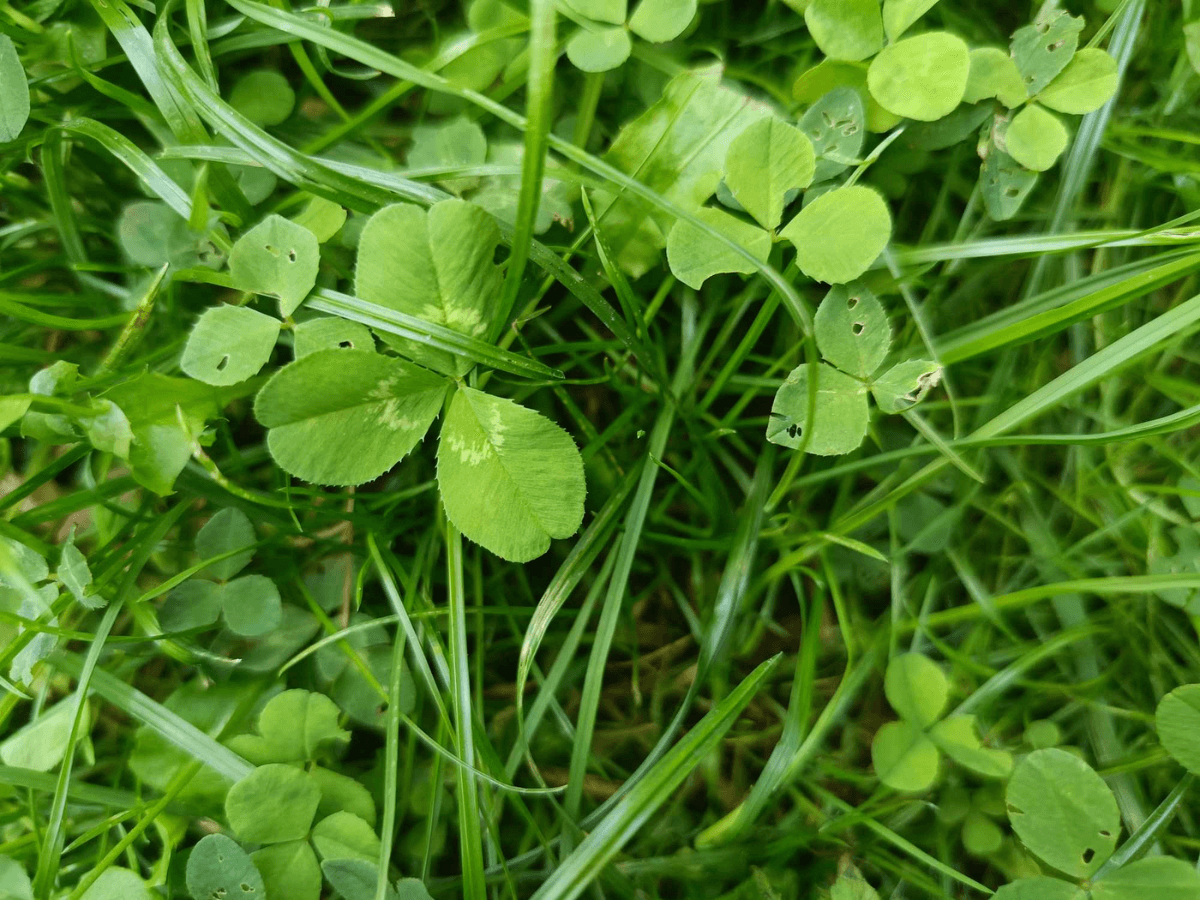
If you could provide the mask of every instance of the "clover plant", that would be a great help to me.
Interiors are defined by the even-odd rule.
[[[943,716],[949,699],[949,684],[940,667],[927,657],[915,652],[895,656],[887,666],[884,687],[888,701],[900,717],[898,721],[887,723],[877,731],[871,747],[872,760],[877,776],[887,786],[900,791],[923,791],[934,783],[938,775],[940,754],[944,753],[962,766],[985,777],[1004,779],[1012,769],[1012,758],[1006,751],[983,747],[977,735],[974,715]]]
[[[891,349],[891,330],[886,313],[875,295],[861,283],[833,286],[820,303],[814,322],[816,343],[825,361],[817,367],[816,402],[811,425],[808,420],[809,385],[812,369],[807,362],[795,367],[775,396],[766,438],[773,443],[821,455],[834,455],[850,452],[862,443],[870,423],[868,395],[873,396],[880,411],[888,414],[903,413],[918,403],[940,381],[941,369],[936,363],[919,359],[905,360],[885,369],[881,368]]]
[[[1200,898],[1200,873],[1181,859],[1154,856],[1130,862],[1099,878],[1094,878],[1117,846],[1121,825],[1121,815],[1115,797],[1102,778],[1077,756],[1060,749],[1043,749],[1029,754],[1014,771],[1005,792],[1009,820],[1020,841],[1049,867],[1065,877],[1047,875],[1020,879],[1004,886],[994,896],[999,900],[1143,900],[1148,897]]]

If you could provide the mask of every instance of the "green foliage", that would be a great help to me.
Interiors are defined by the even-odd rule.
[[[30,113],[30,94],[25,72],[13,41],[7,34],[0,34],[0,142],[15,141],[23,129]]]
[[[970,70],[970,55],[968,46],[955,35],[945,32],[930,32],[916,36],[905,38],[888,45],[873,60],[868,71],[868,85],[872,94],[884,108],[897,115],[921,121],[934,121],[951,113],[963,99]]]
[[[258,735],[245,735],[232,739],[230,746],[247,759],[256,764],[303,762],[317,758],[319,751],[331,745],[345,745],[351,735],[338,725],[339,709],[326,695],[298,689],[278,693],[268,701],[259,714],[257,725]]]
[[[446,200],[426,209],[410,204],[387,205],[368,220],[359,241],[355,285],[359,298],[479,338],[491,328],[500,291],[500,272],[493,259],[500,235],[494,221],[478,207],[460,200]],[[384,339],[415,361],[447,374],[463,376],[470,368],[470,361],[385,335]]]
[[[894,657],[889,663],[885,678],[885,692],[889,702],[901,717],[899,721],[886,724],[876,733],[871,750],[876,774],[884,784],[897,790],[915,792],[927,789],[937,779],[940,751],[951,757],[954,761],[980,775],[992,778],[1005,778],[1012,770],[1012,758],[1007,752],[983,747],[977,735],[974,715],[957,715],[942,719],[949,698],[949,688],[941,668],[921,654],[909,653]]]
[[[279,370],[255,397],[255,415],[268,430],[268,445],[274,459],[284,470],[307,481],[323,484],[360,484],[379,476],[394,466],[418,444],[438,414],[448,386],[444,378],[408,362],[363,349],[336,349],[316,351]]]
[[[661,43],[674,40],[688,28],[697,12],[698,0],[639,0],[626,23],[627,0],[572,0],[567,4],[580,26],[567,42],[566,51],[570,62],[584,72],[599,73],[617,68],[629,58],[633,46],[631,34],[651,43]]]
[[[1200,773],[1200,702],[1200,685],[1191,684],[1177,687],[1161,699],[1156,710],[1156,729],[1162,745],[1173,758],[1192,773]]]
[[[874,900],[885,895],[1110,900],[1197,896],[1191,815],[1198,703],[1189,681],[1200,593],[1197,326],[1193,107],[1200,42],[1193,6],[1102,0],[990,8],[954,0],[793,0],[758,5],[687,0],[478,0],[435,4],[0,0],[0,817],[0,897],[397,900],[672,896],[684,900]]]
[[[295,104],[295,94],[287,79],[280,72],[270,69],[260,69],[243,74],[233,85],[229,95],[229,104],[254,124],[265,126],[279,125],[289,117]]]
[[[438,450],[438,482],[447,516],[461,532],[503,558],[521,562],[538,557],[548,549],[551,538],[565,538],[574,533],[582,522],[586,489],[581,458],[569,434],[534,411],[476,390],[464,387],[456,392],[449,407]]]
[[[1035,105],[1028,105],[1015,114],[1005,132],[1004,139],[1006,151],[1017,163],[1034,172],[1041,172],[1051,167],[1068,145],[1066,129],[1054,115]]]
[[[211,385],[232,385],[252,377],[267,363],[278,337],[280,324],[278,320],[248,308],[223,305],[206,310],[198,320],[190,335],[179,366],[188,376]]]
[[[250,858],[235,841],[222,834],[209,834],[201,839],[192,850],[187,862],[186,877],[188,890],[196,900],[248,900],[252,898],[259,900],[266,896],[264,883],[261,875]]]
[[[795,245],[797,267],[812,279],[833,284],[842,284],[854,280],[864,273],[886,246],[891,236],[891,217],[884,199],[873,189],[859,185],[839,188],[819,196],[806,206],[781,230],[780,235]]]
[[[852,451],[862,443],[870,424],[868,393],[873,394],[883,413],[902,413],[918,403],[940,378],[940,367],[925,360],[904,361],[883,372],[876,372],[890,351],[891,334],[887,316],[877,298],[861,283],[833,287],[823,299],[814,320],[816,345],[827,362],[816,367],[818,376],[812,425],[808,423],[810,365],[806,362],[794,368],[776,394],[767,431],[768,441],[819,455],[837,455]]]
[[[229,257],[230,274],[235,287],[244,291],[268,294],[279,298],[281,316],[286,318],[294,312],[315,284],[319,265],[319,244],[317,236],[304,226],[277,215],[271,215],[242,235],[234,245]]]
[[[268,764],[259,767],[231,787],[225,801],[225,812],[231,826],[241,840],[248,843],[271,844],[300,840],[307,836],[320,801],[320,788],[306,771],[283,764]]]
[[[1115,848],[1121,827],[1120,813],[1112,793],[1101,778],[1081,759],[1058,748],[1034,751],[1016,768],[1008,785],[1006,797],[1010,822],[1015,832],[1029,850],[1058,870],[1076,878],[1084,878],[1094,874]]]
[[[186,581],[172,592],[160,609],[159,620],[165,631],[180,631],[213,626],[221,616],[232,633],[245,637],[259,637],[277,629],[282,621],[282,607],[278,590],[271,579],[259,574],[236,576],[253,558],[254,529],[248,518],[239,509],[227,508],[216,513],[197,534],[196,550],[201,559],[210,559],[243,548],[250,548],[209,565],[196,578]]]

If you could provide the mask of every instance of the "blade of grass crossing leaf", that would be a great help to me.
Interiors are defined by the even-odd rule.
[[[531,0],[529,7],[530,25],[528,48],[529,66],[526,88],[526,123],[522,169],[517,212],[504,286],[492,332],[493,339],[506,325],[515,306],[531,243],[542,193],[543,177],[547,152],[547,139],[552,123],[554,74],[557,52],[555,38],[556,16],[554,0]]]
[[[1101,866],[1091,878],[1093,884],[1126,865],[1146,855],[1153,847],[1162,833],[1174,818],[1185,798],[1195,783],[1196,776],[1190,773],[1181,778],[1169,795],[1163,801]]]
[[[775,656],[761,664],[717,705],[676,745],[657,764],[590,832],[577,848],[559,865],[533,895],[533,900],[573,900],[593,882],[622,847],[649,819],[717,745],[774,670],[780,658]]]
[[[532,359],[499,348],[450,328],[440,325],[325,288],[317,288],[305,303],[309,308],[337,315],[436,349],[475,360],[485,365],[511,374],[542,379],[561,380],[564,373]]]
[[[102,669],[96,669],[91,676],[91,690],[128,715],[146,725],[177,747],[232,781],[237,781],[249,774],[255,768],[241,757],[154,700]],[[58,651],[48,659],[59,670],[74,677],[79,677],[83,670],[83,660],[76,654],[66,651]]]

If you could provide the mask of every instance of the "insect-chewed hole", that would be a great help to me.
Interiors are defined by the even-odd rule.
[[[1111,832],[1110,832],[1106,830],[1102,830],[1098,833],[1103,837],[1107,838],[1111,837]]]
[[[792,424],[787,428],[787,432],[790,437],[794,439],[802,435],[803,431],[802,427],[797,424]]]
[[[1095,856],[1095,850],[1092,848],[1086,848],[1082,855],[1082,860],[1085,864],[1089,864]]]
[[[842,129],[842,134],[848,137],[853,135],[857,133],[858,127],[856,124],[851,124]]]
[[[828,112],[822,111],[822,117],[828,126],[832,128],[835,124],[832,118]]]
[[[1016,198],[1020,192],[1018,188],[1012,187],[1008,187],[1004,192],[1006,197],[1011,198]]]
[[[1045,22],[1041,22],[1036,25],[1036,30],[1040,33],[1045,34],[1049,29],[1049,24]]]
[[[854,335],[859,336],[863,334],[865,330],[865,324],[861,322],[855,322],[852,327],[852,331]]]
[[[1034,75],[1028,75],[1025,80],[1028,86],[1034,83],[1036,79]]]
[[[856,296],[850,296],[847,300],[847,309],[853,310],[858,304],[860,298]]]
[[[290,262],[295,263],[297,259],[297,256],[295,250],[288,250],[288,258]]]
[[[243,882],[240,886],[243,891],[248,894],[256,893],[255,889],[250,885]]]
[[[342,341],[338,343],[338,348],[353,348],[353,343],[347,339]]]
[[[1048,51],[1052,52],[1056,51],[1060,49],[1065,45],[1065,41],[1059,40],[1048,45]]]
[[[230,356],[226,353],[216,365],[216,371],[224,371],[228,364],[230,360]]]

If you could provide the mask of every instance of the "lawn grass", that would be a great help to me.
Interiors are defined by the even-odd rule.
[[[0,30],[18,49],[32,93],[32,114],[18,137],[0,145],[0,404],[41,392],[29,380],[55,360],[79,366],[70,395],[32,398],[34,414],[63,414],[147,373],[173,377],[196,316],[222,301],[276,309],[237,290],[217,260],[265,214],[295,215],[315,196],[349,211],[347,223],[322,247],[320,280],[296,319],[321,311],[479,361],[469,383],[534,408],[569,431],[585,463],[588,512],[578,533],[529,563],[509,563],[465,538],[439,503],[434,440],[426,440],[387,475],[355,488],[321,487],[292,478],[273,461],[252,401],[269,374],[292,359],[290,323],[262,374],[225,389],[169,495],[157,495],[87,436],[52,441],[13,417],[0,436],[0,536],[58,562],[72,528],[104,610],[55,589],[45,602],[10,553],[0,554],[0,862],[27,873],[33,891],[12,896],[103,900],[105,873],[128,868],[164,897],[186,897],[187,857],[202,835],[230,831],[220,797],[255,769],[230,739],[252,733],[264,700],[287,688],[331,696],[351,736],[317,760],[370,791],[380,840],[370,865],[387,879],[418,878],[433,898],[818,898],[851,863],[886,897],[974,897],[1040,870],[999,809],[986,812],[1003,836],[993,853],[970,852],[955,804],[985,797],[986,780],[944,761],[935,788],[910,794],[883,786],[872,766],[871,739],[895,714],[882,692],[887,660],[914,651],[936,658],[950,680],[952,713],[976,716],[985,745],[1021,756],[1045,742],[1030,725],[1053,722],[1054,744],[1081,754],[1115,792],[1124,833],[1109,871],[1148,852],[1196,861],[1200,843],[1191,777],[1160,746],[1153,713],[1163,694],[1200,678],[1195,547],[1200,410],[1197,75],[1180,31],[1200,7],[1133,0],[1068,4],[1123,73],[1115,99],[1072,123],[1071,146],[1012,220],[993,222],[982,209],[975,137],[933,154],[891,146],[862,171],[889,199],[893,240],[866,276],[889,312],[897,358],[928,357],[944,367],[940,385],[904,416],[875,416],[863,447],[839,458],[810,455],[766,442],[772,398],[793,368],[816,359],[811,319],[827,288],[804,277],[780,243],[746,275],[719,274],[694,291],[665,265],[630,273],[607,238],[603,198],[619,193],[703,228],[692,207],[605,153],[680,72],[722,61],[727,86],[793,117],[792,82],[819,57],[801,15],[784,3],[703,3],[695,26],[667,45],[636,41],[629,62],[606,74],[580,73],[563,54],[579,17],[570,3],[476,1],[473,18],[454,3],[333,4],[325,10],[248,0],[0,2]],[[427,206],[491,180],[507,205],[499,225],[504,279],[495,332],[475,338],[367,303],[354,295],[355,240],[370,213],[398,200]],[[253,639],[223,628],[163,629],[165,598],[212,563],[195,550],[199,528],[226,507],[244,512],[256,530],[249,572],[270,577],[283,600],[281,623]],[[409,164],[421,128],[460,118],[516,152],[502,160]],[[166,270],[130,252],[166,252],[162,229],[120,236],[126,207],[153,198],[207,233],[206,257],[179,251]],[[1043,4],[996,7],[942,0],[928,16],[976,45],[1003,45]],[[280,72],[297,95],[294,111],[268,126],[229,102],[238,78],[259,68]],[[543,176],[563,184],[572,218],[539,228]],[[23,756],[13,735],[62,703],[68,714]],[[29,645],[44,647],[26,680],[9,670]]]

